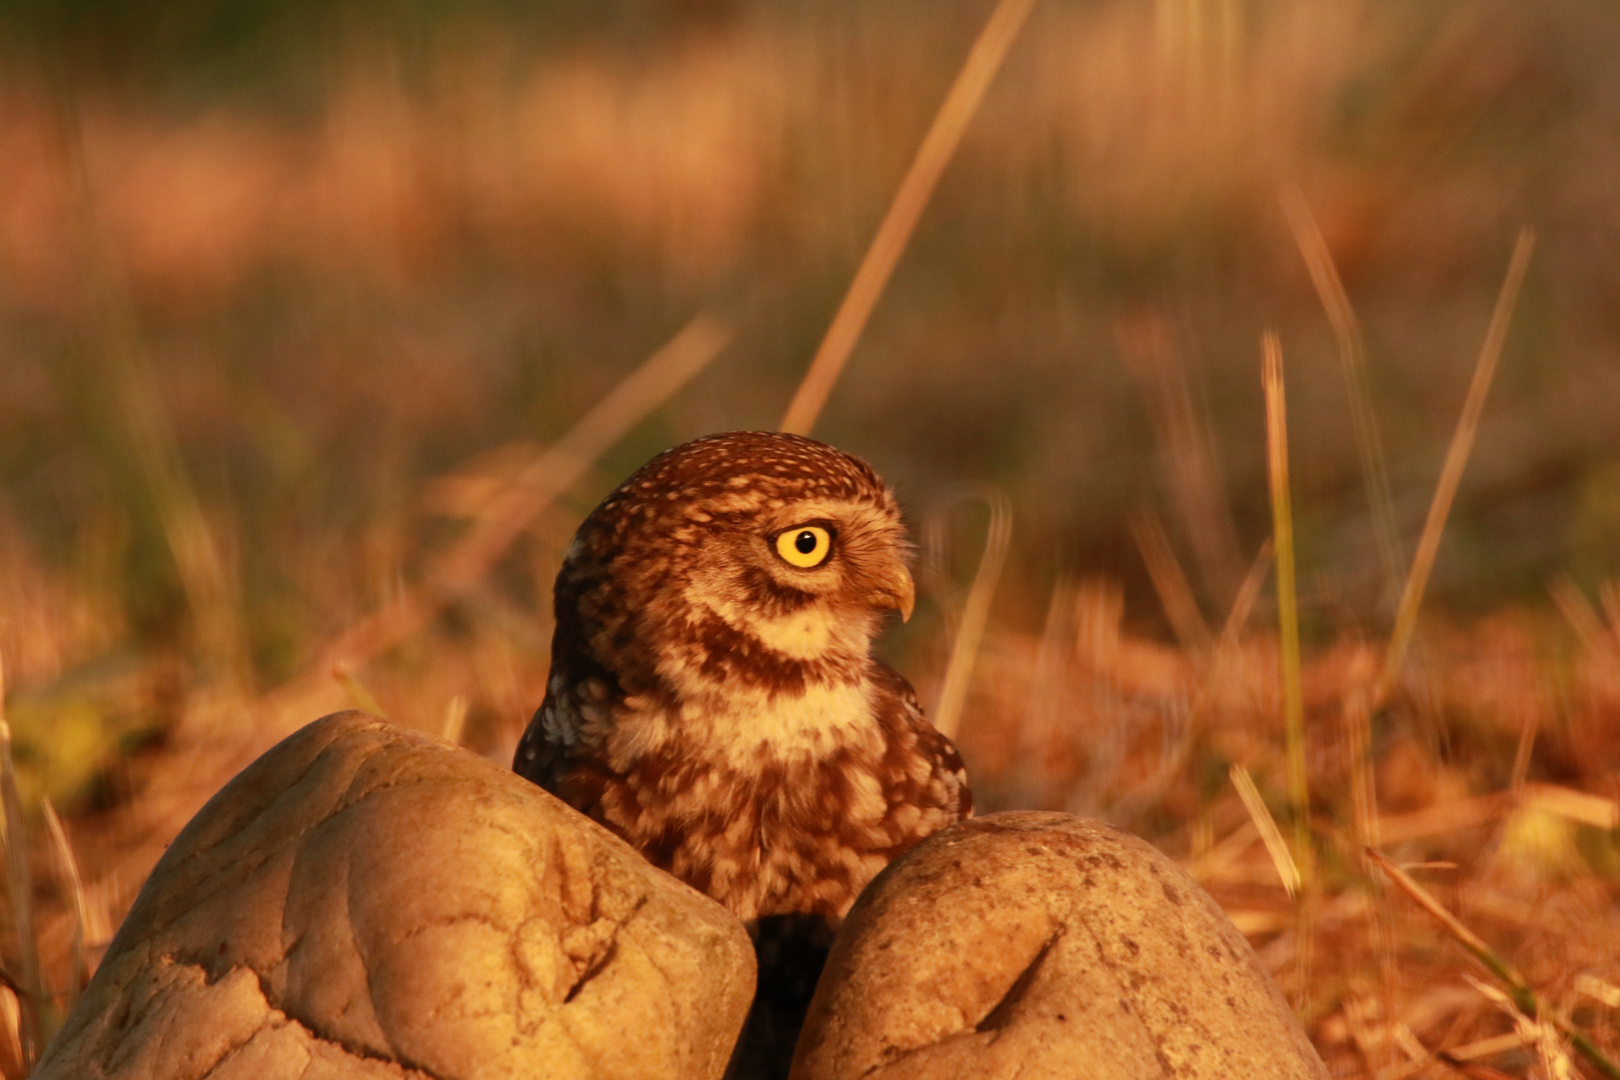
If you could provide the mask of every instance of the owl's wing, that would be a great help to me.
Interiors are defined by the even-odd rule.
[[[964,764],[953,742],[929,723],[910,683],[886,664],[874,661],[872,678],[876,691],[876,712],[880,721],[891,733],[889,741],[890,757],[900,760],[884,762],[895,772],[888,782],[912,788],[907,801],[944,810],[947,822],[967,819],[973,815],[973,801]],[[913,768],[918,760],[927,764],[926,770]]]
[[[532,718],[520,741],[513,760],[513,770],[554,795],[561,795],[560,785],[578,738],[581,719],[571,700],[566,696],[548,691],[541,705]]]

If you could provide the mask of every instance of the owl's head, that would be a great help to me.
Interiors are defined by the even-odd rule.
[[[868,662],[870,643],[884,613],[893,609],[908,618],[914,598],[903,525],[895,498],[866,463],[813,439],[777,433],[739,432],[705,437],[667,451],[648,462],[604,501],[582,525],[557,580],[558,632],[569,630],[595,661],[636,683],[638,673],[679,689],[739,681],[780,690],[848,677]]]

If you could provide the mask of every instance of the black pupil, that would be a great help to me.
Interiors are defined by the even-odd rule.
[[[814,551],[817,545],[817,539],[815,534],[808,529],[799,533],[795,539],[794,544],[797,551],[804,555],[809,555]]]

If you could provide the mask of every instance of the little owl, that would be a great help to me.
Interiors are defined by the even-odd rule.
[[[654,864],[725,905],[754,932],[761,959],[760,999],[807,999],[819,966],[816,955],[863,888],[888,862],[935,831],[972,813],[961,760],[949,740],[926,723],[909,683],[869,653],[886,611],[909,617],[915,598],[897,500],[866,463],[814,440],[787,434],[744,432],[707,436],[659,454],[620,486],[582,523],[557,576],[552,664],[546,695],[515,753],[514,769],[621,836]],[[758,1006],[744,1043],[792,1034],[761,1032]]]

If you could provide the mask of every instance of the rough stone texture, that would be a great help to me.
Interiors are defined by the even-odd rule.
[[[88,989],[38,1067],[35,1080],[292,1080],[461,1080],[505,1078],[692,1078],[721,1076],[754,991],[753,952],[744,927],[718,905],[646,864],[630,847],[528,782],[480,757],[352,711],[318,720],[273,748],[218,793],[176,839],[141,892]]]
[[[1051,813],[1003,813],[951,826],[890,865],[864,892],[839,934],[811,1006],[791,1075],[796,1080],[1085,1077],[1089,1080],[1254,1080],[1326,1080],[1326,1069],[1248,944],[1210,898],[1181,870],[1147,843],[1099,823]]]

